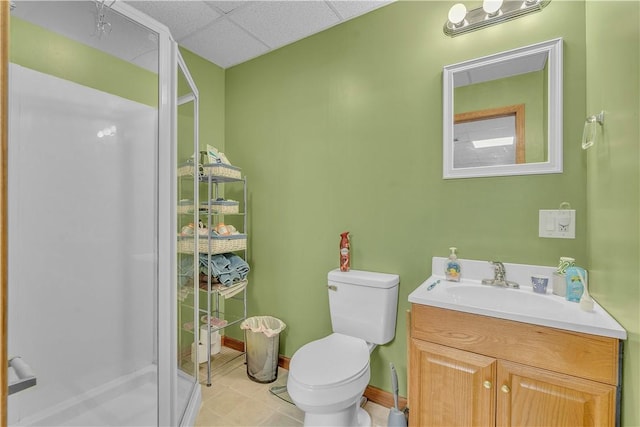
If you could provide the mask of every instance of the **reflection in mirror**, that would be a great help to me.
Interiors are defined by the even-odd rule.
[[[524,104],[456,114],[454,125],[454,168],[462,168],[513,164],[525,162],[524,109]]]
[[[562,173],[562,38],[549,41],[443,67],[443,178],[454,178],[551,173]]]

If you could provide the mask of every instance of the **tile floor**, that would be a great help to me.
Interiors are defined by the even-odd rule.
[[[246,367],[242,353],[223,347],[222,352],[212,358],[212,387],[207,387],[203,378],[206,373],[206,363],[200,368],[202,389],[202,406],[196,421],[196,427],[213,426],[303,426],[304,413],[287,401],[288,397],[287,392],[275,395],[270,392],[271,387],[285,385],[288,371],[279,368],[277,381],[270,384],[261,384],[251,381],[246,374]],[[386,426],[389,409],[377,404],[368,402],[364,408],[371,415],[373,427]]]

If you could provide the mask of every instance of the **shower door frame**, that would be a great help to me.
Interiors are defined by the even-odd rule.
[[[0,298],[1,302],[0,315],[1,331],[0,335],[2,342],[0,348],[0,426],[7,426],[7,398],[8,392],[7,369],[8,365],[7,346],[8,318],[7,314],[8,298],[8,241],[7,237],[8,225],[8,211],[7,202],[8,198],[7,167],[8,139],[8,57],[9,35],[9,1],[0,1],[0,163],[1,167],[0,176]]]
[[[156,351],[158,368],[157,401],[157,418],[159,426],[172,426],[181,424],[175,407],[177,392],[177,369],[173,356],[177,347],[175,302],[178,296],[175,281],[176,267],[175,255],[176,246],[174,232],[176,221],[175,197],[176,193],[175,160],[177,135],[175,118],[177,83],[177,44],[173,39],[168,28],[128,5],[118,2],[112,4],[112,9],[158,34],[158,179],[157,209],[158,213],[157,247],[158,253],[156,277],[157,283],[156,317],[157,321]],[[0,365],[0,426],[7,426],[8,371],[7,349],[8,319],[7,313],[8,305],[8,202],[7,162],[8,144],[8,83],[10,2],[0,0],[0,191],[0,320],[1,326]],[[170,313],[161,317],[160,313]]]

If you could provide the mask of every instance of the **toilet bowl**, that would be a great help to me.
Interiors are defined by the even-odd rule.
[[[334,333],[326,337],[309,343],[300,348],[291,359],[287,386],[289,394],[296,406],[305,412],[304,426],[366,426],[371,424],[370,416],[359,406],[361,398],[370,380],[369,347],[365,340],[337,333]]]

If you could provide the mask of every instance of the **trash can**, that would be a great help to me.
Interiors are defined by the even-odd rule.
[[[260,383],[269,383],[273,382],[277,379],[279,348],[279,333],[286,328],[286,324],[279,319],[269,316],[256,316],[245,319],[239,327],[245,331],[247,373],[248,377],[253,381]]]

